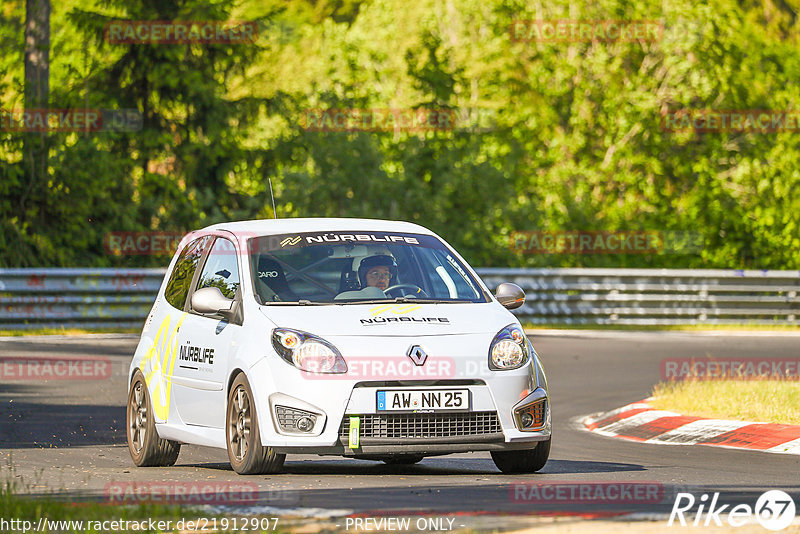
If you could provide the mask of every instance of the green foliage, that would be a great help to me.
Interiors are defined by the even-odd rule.
[[[23,530],[21,521],[34,528],[43,518],[53,522],[74,520],[93,521],[102,521],[106,519],[142,520],[150,517],[175,521],[183,517],[183,511],[179,506],[142,505],[134,507],[110,507],[102,503],[77,503],[59,501],[55,495],[36,498],[21,496],[22,492],[31,490],[31,484],[21,483],[21,476],[16,474],[9,457],[4,467],[0,469],[0,512],[3,518],[12,518],[20,520],[13,530]],[[79,533],[78,532],[95,533],[97,529],[78,529],[71,525],[64,524],[63,532]],[[143,530],[143,532],[153,532],[153,530]],[[49,528],[44,532],[50,532]]]
[[[116,231],[187,230],[226,220],[273,217],[267,181],[273,179],[279,216],[347,216],[410,220],[432,228],[478,266],[588,266],[800,269],[800,143],[796,132],[668,132],[662,126],[663,113],[685,109],[800,110],[798,28],[795,14],[784,3],[723,1],[710,3],[603,0],[579,5],[563,0],[539,4],[514,0],[401,1],[393,0],[259,1],[99,1],[94,4],[68,0],[53,5],[51,107],[137,108],[143,115],[143,129],[133,133],[51,134],[50,182],[35,200],[25,199],[29,180],[21,162],[22,133],[0,132],[0,266],[63,265],[130,266],[163,263],[164,257],[112,256],[103,249],[103,235]],[[654,231],[696,234],[702,249],[678,254],[518,254],[509,248],[511,233],[525,230]],[[103,38],[104,25],[111,19],[156,20],[258,20],[262,31],[256,44],[110,45]],[[656,41],[516,42],[508,31],[514,20],[652,20],[664,26]],[[457,119],[452,129],[425,131],[309,131],[303,124],[310,110],[337,109],[451,110]],[[21,34],[24,2],[8,2],[0,13],[0,85],[3,107],[20,106],[22,73]]]

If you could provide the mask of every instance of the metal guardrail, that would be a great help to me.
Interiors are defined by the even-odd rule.
[[[593,324],[646,325],[725,324],[800,324],[800,271],[659,269],[494,269],[479,269],[480,275],[490,288],[506,280],[520,285],[526,291],[526,303],[515,312],[525,322],[537,324]]]
[[[0,269],[0,329],[10,330],[40,328],[61,328],[108,329],[141,327],[152,305],[165,273],[165,269]]]
[[[800,271],[683,270],[677,269],[510,269],[484,268],[477,271],[491,289],[503,282],[514,282],[526,291],[527,303],[515,311],[523,322],[538,324],[611,324],[634,325],[707,324],[785,324],[800,325]],[[137,328],[142,325],[164,276],[164,269],[0,269],[0,329],[6,330],[56,327],[93,329]]]

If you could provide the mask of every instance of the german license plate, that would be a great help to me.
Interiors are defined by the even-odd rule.
[[[446,390],[382,390],[377,392],[377,411],[469,411],[470,407],[469,389],[450,389]]]

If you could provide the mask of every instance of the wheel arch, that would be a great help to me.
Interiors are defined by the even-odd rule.
[[[129,374],[129,379],[127,383],[127,393],[130,394],[132,385],[137,372],[141,372],[144,377],[144,372],[139,366],[135,366],[130,369]],[[146,376],[145,378],[145,385],[146,383]],[[149,393],[149,387],[148,389],[148,395]]]
[[[233,383],[240,374],[245,374],[243,369],[237,367],[232,369],[229,375],[226,386],[225,390],[225,394],[226,404],[230,394],[231,388]]]

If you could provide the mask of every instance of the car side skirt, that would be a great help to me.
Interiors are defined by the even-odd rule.
[[[190,425],[156,424],[156,431],[160,438],[191,444],[217,448],[226,449],[226,437],[224,428],[215,428]]]

